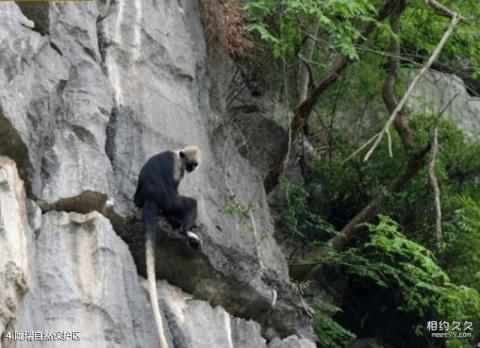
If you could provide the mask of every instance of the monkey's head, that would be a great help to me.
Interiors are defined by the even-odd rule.
[[[189,146],[179,151],[179,155],[183,163],[184,167],[187,172],[191,172],[200,164],[201,160],[201,150],[196,146]]]

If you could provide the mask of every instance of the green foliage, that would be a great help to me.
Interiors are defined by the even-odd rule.
[[[464,321],[478,322],[480,318],[480,294],[473,288],[452,283],[449,277],[440,267],[431,251],[417,243],[412,241],[399,231],[399,225],[387,216],[381,216],[378,224],[364,224],[370,235],[369,242],[360,247],[352,248],[343,253],[331,252],[323,262],[344,266],[349,272],[360,277],[369,279],[377,285],[398,293],[400,300],[398,304],[400,310],[411,313],[423,319],[425,323],[431,320]],[[448,339],[449,346],[457,346],[468,345],[467,340]],[[423,324],[415,328],[418,335],[427,334]]]
[[[321,183],[327,190],[324,199],[327,210],[317,214],[309,201],[309,188],[284,182],[283,187],[288,197],[288,205],[282,212],[282,217],[291,232],[303,237],[312,248],[320,247],[330,238],[338,233],[334,226],[343,227],[365,204],[373,199],[381,200],[379,222],[361,225],[366,233],[350,248],[342,252],[329,252],[319,260],[304,260],[303,263],[323,263],[338,266],[363,283],[367,281],[388,292],[393,299],[397,309],[411,316],[414,326],[410,330],[427,338],[426,323],[431,320],[460,321],[471,321],[477,324],[480,319],[480,259],[478,251],[480,246],[480,162],[477,157],[480,152],[480,141],[475,137],[467,137],[450,121],[434,115],[410,115],[410,125],[417,144],[422,148],[431,138],[431,129],[438,125],[440,149],[436,164],[436,173],[441,189],[444,237],[440,249],[435,238],[435,213],[433,209],[433,198],[426,171],[422,170],[402,191],[397,193],[389,192],[388,185],[402,170],[402,166],[407,160],[399,139],[393,134],[393,146],[395,157],[391,159],[385,146],[378,147],[373,160],[365,163],[360,160],[342,161],[359,146],[339,132],[332,134],[336,146],[330,155],[319,156],[311,164],[315,171],[311,184]],[[447,342],[449,347],[463,347],[472,343],[467,339],[451,339]]]
[[[320,239],[326,236],[331,236],[336,233],[335,228],[321,217],[319,214],[316,214],[310,210],[308,203],[308,198],[309,194],[307,190],[301,186],[290,182],[283,182],[281,187],[286,196],[287,205],[281,208],[282,221],[285,223],[292,239],[298,236],[301,238],[311,240]]]
[[[454,67],[454,70],[466,71],[476,77],[478,77],[480,72],[480,44],[478,28],[478,17],[480,13],[480,3],[475,0],[449,0],[441,3],[456,11],[468,19],[456,28],[454,36],[447,42],[443,51],[441,59],[446,63]],[[413,0],[407,9],[402,22],[402,36],[406,46],[414,46],[418,53],[423,56],[430,55],[433,51],[437,42],[446,29],[450,20],[435,14],[431,7],[425,5],[425,1],[421,0]],[[466,67],[464,62],[461,57],[468,59],[469,63]]]
[[[408,159],[403,150],[400,140],[396,134],[392,133],[392,145],[394,157],[390,157],[386,145],[381,144],[370,161],[363,163],[361,155],[345,163],[344,159],[359,147],[359,142],[352,141],[340,133],[333,133],[335,148],[328,156],[319,156],[312,163],[315,173],[313,181],[320,183],[327,188],[325,205],[331,209],[322,218],[341,229],[366,203],[374,199],[382,201],[380,213],[391,216],[404,227],[409,238],[436,251],[437,242],[432,238],[435,234],[435,216],[433,208],[433,198],[426,169],[425,168],[399,192],[392,192],[388,190],[389,185],[402,171]],[[432,136],[431,130],[438,124],[440,149],[435,168],[436,175],[440,185],[444,227],[458,220],[456,211],[464,206],[465,201],[458,198],[464,195],[478,201],[480,197],[480,162],[477,157],[480,152],[480,140],[475,137],[467,137],[448,119],[438,119],[437,115],[422,115],[409,115],[410,126],[416,144],[419,149],[429,142]],[[451,239],[452,233],[456,234],[459,230],[456,225],[445,232],[450,235],[444,240],[442,250]],[[368,133],[366,139],[372,134]]]
[[[345,56],[356,62],[344,71],[341,79],[322,96],[309,123],[310,139],[320,154],[310,163],[313,173],[305,186],[284,183],[282,187],[288,202],[279,211],[290,238],[299,238],[311,249],[321,246],[344,226],[370,201],[379,202],[378,214],[383,214],[376,223],[363,225],[364,235],[360,235],[351,248],[340,253],[331,252],[321,260],[308,260],[340,266],[350,274],[389,293],[397,301],[398,309],[416,319],[411,321],[423,325],[430,320],[468,320],[476,322],[479,318],[480,258],[480,141],[478,137],[467,137],[444,114],[441,118],[434,110],[442,109],[445,105],[436,105],[422,114],[408,114],[408,122],[417,152],[431,142],[433,128],[438,126],[440,147],[435,169],[441,193],[443,240],[435,240],[435,212],[426,166],[398,192],[390,192],[391,182],[401,173],[409,159],[396,132],[391,132],[394,157],[389,157],[385,139],[368,162],[363,162],[360,156],[344,163],[344,159],[376,132],[384,121],[386,109],[382,99],[382,89],[386,75],[385,64],[390,58],[389,43],[394,37],[401,46],[395,91],[399,99],[411,75],[425,62],[445,32],[449,19],[439,15],[422,0],[407,1],[397,36],[393,34],[387,20],[378,23],[374,18],[384,2],[380,0],[245,0],[249,31],[269,56],[267,74],[276,74],[282,91],[286,91],[292,106],[298,101],[294,89],[300,68],[307,62],[315,86],[338,56]],[[473,0],[447,0],[440,3],[468,17],[468,21],[460,23],[444,47],[438,63],[464,77],[473,78],[480,76],[480,44],[477,20],[480,16],[480,2]],[[324,346],[342,346],[342,331],[328,315],[320,314],[315,319],[317,332],[328,332]],[[310,188],[320,184],[325,190],[321,209],[312,205]],[[306,61],[304,54],[307,40],[316,34],[316,45],[312,60]],[[359,45],[357,40],[368,23],[375,23],[376,30]],[[448,346],[454,347],[469,344],[467,340],[448,340]],[[416,333],[425,334],[424,328],[419,326]]]
[[[376,9],[373,1],[363,0],[327,0],[323,1],[287,0],[280,1],[272,0],[247,0],[245,8],[251,22],[247,29],[254,33],[258,33],[261,39],[268,44],[272,45],[274,56],[278,58],[281,54],[290,55],[295,53],[296,49],[304,39],[306,32],[311,29],[312,23],[318,22],[333,48],[337,49],[340,53],[352,59],[359,59],[353,41],[361,35],[354,23],[359,20],[366,22],[374,21],[374,17]]]
[[[225,214],[237,216],[243,219],[250,219],[250,217],[251,207],[245,205],[238,201],[235,196],[231,197],[230,198],[230,199],[224,207],[223,206],[222,212]]]
[[[252,210],[251,206],[248,206],[238,201],[235,195],[230,195],[228,203],[221,209],[222,213],[239,218],[244,226],[246,232],[252,234],[255,239],[255,243],[257,247],[262,243],[267,236],[264,232],[260,232],[256,230],[254,223],[253,217]]]
[[[313,319],[315,332],[319,339],[318,346],[324,348],[343,348],[350,342],[356,338],[356,335],[346,329],[333,319],[332,316],[341,309],[335,306],[320,300],[317,300],[314,304],[315,315]]]
[[[438,15],[433,8],[427,5],[424,0],[409,1],[401,18],[400,33],[394,35],[387,20],[380,22],[376,20],[377,12],[386,1],[372,0],[325,0],[321,1],[307,0],[245,0],[245,9],[248,23],[246,28],[263,46],[263,51],[269,51],[275,60],[281,57],[287,67],[269,63],[269,69],[278,69],[277,73],[281,75],[297,70],[304,63],[303,49],[308,38],[316,37],[316,49],[312,60],[308,61],[314,78],[318,78],[324,74],[326,68],[334,61],[334,57],[341,55],[363,63],[363,68],[366,74],[383,74],[382,64],[390,57],[389,42],[394,37],[402,46],[401,63],[417,68],[426,61],[438,43],[449,23],[449,19]],[[453,0],[441,2],[469,19],[457,26],[453,36],[447,42],[440,57],[440,64],[465,77],[477,78],[480,73],[480,44],[477,20],[480,15],[480,2],[473,0]],[[359,45],[357,39],[361,37],[361,32],[372,22],[375,26],[375,31]],[[353,79],[357,79],[359,70],[355,71]],[[349,95],[355,91],[349,88]],[[382,82],[383,78],[374,83]]]
[[[330,210],[327,214],[327,221],[340,228],[347,224],[353,215],[363,208],[365,204],[373,199],[382,199],[386,202],[381,204],[386,208],[385,213],[398,211],[398,202],[407,199],[399,194],[390,192],[387,188],[389,184],[401,171],[407,158],[402,148],[401,142],[396,134],[392,134],[392,146],[395,158],[390,157],[386,146],[380,146],[371,161],[363,162],[361,156],[344,163],[344,160],[359,147],[359,142],[353,142],[342,133],[332,132],[334,138],[335,148],[328,156],[318,157],[312,161],[312,166],[316,174],[314,182],[318,181],[327,188],[325,199]]]
[[[455,218],[451,221],[444,224],[445,244],[444,263],[455,281],[480,289],[480,255],[478,251],[480,248],[480,202],[468,196],[459,196],[455,205],[459,207],[455,212]]]

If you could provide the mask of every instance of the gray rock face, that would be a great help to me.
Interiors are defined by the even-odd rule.
[[[41,227],[31,239],[33,243],[31,252],[32,258],[30,263],[31,275],[29,281],[30,289],[26,295],[14,330],[46,330],[50,332],[77,332],[81,343],[87,346],[110,347],[153,347],[158,344],[146,292],[140,285],[133,261],[126,245],[114,232],[108,220],[95,211],[86,215],[52,211],[41,216]],[[73,338],[68,338],[66,344],[71,346],[77,343]],[[30,347],[32,343],[26,342],[20,346]]]
[[[468,93],[465,83],[456,75],[443,73],[435,70],[429,70],[418,82],[407,102],[407,108],[416,113],[424,113],[428,115],[437,114],[443,112],[442,117],[451,119],[455,124],[467,134],[471,135],[480,131],[480,98],[472,96]],[[338,115],[335,119],[335,127],[345,132],[351,137],[358,140],[367,132],[373,128],[378,129],[384,125],[388,116],[386,108],[380,94],[370,100],[368,96],[365,101],[356,101],[360,96],[356,95],[351,104],[339,105]],[[418,70],[408,70],[403,72],[412,78],[418,74]]]
[[[478,133],[480,130],[480,98],[470,96],[467,91],[464,83],[458,76],[454,75],[441,73],[431,69],[419,82],[414,90],[409,105],[419,112],[434,113],[444,112],[444,117],[450,118],[463,130],[468,134]]]
[[[293,336],[283,339],[274,338],[268,345],[260,333],[261,329],[258,323],[233,317],[221,307],[212,307],[204,301],[193,300],[190,296],[164,282],[159,282],[159,294],[162,311],[167,319],[170,335],[175,337],[172,342],[174,347],[181,348],[185,347],[206,348],[216,347],[235,348],[315,348],[314,344],[310,341]]]
[[[240,154],[225,132],[221,107],[225,93],[219,84],[213,93],[207,73],[207,57],[197,6],[190,1],[113,0],[109,1],[52,3],[34,7],[0,2],[0,153],[14,159],[26,184],[32,232],[26,250],[28,265],[22,271],[35,269],[35,277],[28,275],[30,289],[23,300],[16,327],[51,329],[75,329],[86,333],[85,340],[95,346],[155,346],[155,335],[145,292],[138,288],[135,269],[126,246],[114,235],[109,223],[96,210],[109,219],[115,232],[128,243],[139,273],[143,274],[143,244],[138,213],[131,202],[140,168],[147,158],[162,150],[196,144],[203,150],[204,163],[181,183],[181,192],[199,200],[199,233],[204,241],[202,251],[193,252],[169,230],[159,240],[157,258],[157,276],[214,305],[226,308],[213,311],[205,301],[191,309],[191,327],[202,327],[204,312],[212,313],[219,338],[226,329],[238,346],[255,346],[264,340],[259,333],[271,337],[309,331],[308,321],[299,304],[299,297],[290,285],[285,259],[272,236],[273,228],[260,174]],[[178,329],[172,329],[172,339],[190,336],[191,342],[201,342],[181,320],[177,322]],[[261,325],[234,319],[225,326],[227,311],[231,315],[258,321]],[[15,310],[0,317],[5,326]],[[216,341],[209,337],[205,344],[215,347]],[[113,206],[106,206],[107,199],[114,202]],[[0,304],[4,297],[0,289]]]
[[[317,346],[314,344],[310,341],[306,339],[300,339],[295,336],[291,336],[281,340],[277,338],[276,338],[270,343],[269,348],[314,348]]]
[[[18,311],[12,330],[23,331],[43,329],[50,333],[62,332],[73,333],[63,342],[67,347],[80,343],[90,347],[157,347],[158,343],[152,314],[146,290],[146,281],[138,277],[133,259],[126,244],[116,235],[107,219],[97,212],[85,214],[58,212],[50,212],[42,215],[39,228],[34,235],[28,235],[30,254],[29,265],[30,275],[28,279],[29,289]],[[265,339],[261,335],[260,326],[257,322],[234,318],[221,307],[214,308],[204,301],[198,300],[162,280],[158,285],[159,300],[165,321],[165,328],[171,347],[199,348],[222,347],[257,348],[266,347]],[[310,347],[288,342],[302,342],[296,338],[290,337],[285,340],[274,340],[284,347]],[[20,341],[18,347],[41,346],[41,342]],[[54,342],[45,344],[53,346]]]
[[[257,323],[232,317],[221,307],[212,307],[207,303],[203,301],[194,300],[191,296],[184,293],[177,288],[171,286],[162,281],[159,285],[159,299],[162,311],[168,325],[169,336],[173,337],[172,342],[173,346],[180,348],[196,347],[200,348],[221,347],[237,347],[244,348],[251,347],[266,348],[266,344],[265,340],[260,333],[260,327]]]
[[[0,156],[0,244],[2,251],[0,254],[0,332],[3,332],[15,319],[17,311],[23,295],[28,290],[27,277],[30,271],[27,262],[27,239],[28,231],[27,218],[25,204],[26,199],[23,184],[18,175],[15,163],[6,157]]]
[[[205,242],[203,252],[199,258],[177,257],[174,245],[165,243],[156,258],[174,265],[165,268],[165,262],[158,262],[158,274],[200,297],[221,304],[234,314],[247,317],[252,316],[264,324],[275,317],[271,303],[275,292],[288,292],[288,273],[284,257],[272,237],[273,227],[271,223],[261,178],[241,156],[233,145],[225,142],[221,134],[212,134],[212,125],[219,116],[210,107],[206,70],[206,54],[197,8],[190,2],[142,2],[133,1],[113,2],[103,12],[104,18],[98,22],[100,42],[106,73],[112,86],[115,105],[107,129],[107,152],[112,162],[115,175],[115,204],[112,215],[124,217],[132,216],[134,210],[131,203],[139,170],[146,159],[163,149],[182,147],[194,143],[203,150],[203,163],[198,170],[184,179],[180,191],[199,200],[199,221],[203,226],[200,233]],[[283,318],[292,318],[296,316],[294,307],[284,305],[282,295],[279,306]],[[294,322],[279,325],[270,323],[277,331],[294,332]],[[232,206],[241,206],[251,211],[247,219],[235,211],[225,212]],[[115,229],[128,240],[128,232],[114,222]],[[143,253],[134,252],[134,257],[142,269]],[[195,276],[188,275],[189,264],[196,264]],[[283,285],[273,287],[274,283]]]
[[[95,34],[96,6],[91,3],[82,7],[81,14],[59,3],[50,17],[51,36],[42,36],[30,28],[34,25],[26,19],[14,3],[1,4],[0,15],[2,26],[0,33],[1,50],[4,57],[0,63],[2,91],[0,98],[0,125],[9,130],[10,136],[3,140],[2,152],[14,158],[20,166],[22,177],[27,180],[29,194],[44,203],[52,203],[65,198],[77,197],[88,191],[106,194],[110,192],[112,169],[104,151],[105,129],[112,104],[110,86],[99,65],[99,53],[96,57],[92,52],[99,52]],[[65,20],[66,16],[62,11],[67,11],[72,20]],[[86,24],[93,24],[93,28],[81,28]]]

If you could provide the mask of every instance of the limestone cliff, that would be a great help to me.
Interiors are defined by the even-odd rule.
[[[156,260],[160,308],[165,319],[167,335],[172,347],[199,348],[314,348],[310,319],[301,296],[290,282],[286,260],[275,239],[271,215],[263,187],[263,175],[284,131],[281,106],[266,97],[249,99],[248,91],[227,108],[230,82],[234,80],[233,64],[227,56],[207,50],[197,0],[99,0],[93,1],[38,3],[0,1],[0,248],[0,347],[11,347],[16,344],[6,335],[16,332],[40,332],[43,341],[17,340],[16,347],[57,346],[45,336],[61,332],[71,333],[62,346],[101,347],[158,347],[153,317],[144,283],[144,245],[140,215],[131,202],[139,171],[146,159],[162,150],[196,144],[203,150],[203,165],[183,180],[180,191],[199,200],[199,232],[204,244],[200,251],[193,250],[160,220]],[[461,80],[454,76],[431,72],[418,86],[409,104],[420,110],[434,104],[448,109],[446,113],[468,132],[478,131],[479,99],[469,96]],[[339,127],[349,129],[355,107],[345,104]],[[386,113],[370,107],[367,124],[383,121]]]
[[[229,79],[229,62],[207,55],[197,2],[170,0],[140,0],[104,1],[93,2],[0,3],[0,154],[12,159],[2,158],[0,162],[0,244],[5,251],[0,256],[0,332],[25,331],[78,331],[81,341],[68,341],[70,346],[97,347],[156,347],[152,313],[143,284],[143,245],[138,213],[131,202],[140,168],[148,157],[162,150],[196,144],[203,149],[204,164],[182,183],[181,190],[199,200],[200,233],[204,242],[202,250],[194,253],[169,230],[159,240],[157,260],[159,299],[173,347],[313,347],[308,318],[301,304],[301,298],[290,283],[285,259],[273,237],[273,229],[260,174],[238,151],[224,132],[225,81]],[[249,217],[245,218],[226,208],[237,205],[249,207]],[[32,342],[17,342],[18,346],[33,347]],[[6,346],[13,343],[3,336],[2,343]],[[212,70],[212,58],[218,63]]]

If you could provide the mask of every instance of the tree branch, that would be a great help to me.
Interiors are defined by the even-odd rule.
[[[430,6],[437,11],[437,13],[443,16],[453,18],[456,16],[458,16],[460,20],[466,21],[466,18],[461,16],[457,13],[456,12],[449,9],[443,5],[434,0],[426,0],[426,3]]]
[[[439,55],[445,43],[461,19],[459,15],[454,12],[450,11],[452,20],[448,28],[427,62],[411,83],[401,101],[397,104],[394,92],[394,87],[398,58],[390,59],[387,78],[384,84],[383,96],[385,103],[391,114],[384,128],[370,139],[361,148],[365,147],[370,143],[374,142],[364,159],[368,159],[393,122],[397,121],[396,129],[402,139],[405,149],[410,149],[413,145],[409,136],[410,132],[406,123],[400,125],[397,119],[403,121],[401,112],[415,85],[426,72]],[[437,216],[437,239],[441,239],[441,215],[438,184],[434,171],[435,160],[438,152],[438,136],[437,128],[435,128],[433,143],[428,145],[415,155],[410,158],[403,172],[390,183],[389,190],[393,192],[398,192],[427,164],[426,157],[428,151],[432,152],[429,164],[429,172],[431,184],[434,191]],[[340,251],[358,235],[358,224],[372,217],[383,200],[379,198],[371,201],[334,237],[327,241],[326,245],[309,253],[306,258],[320,260],[330,250]],[[398,0],[390,19],[390,23],[394,32],[398,33],[399,27],[399,19],[405,5],[403,0]],[[306,279],[313,279],[323,268],[323,264],[319,262],[318,264],[305,267],[301,270]],[[390,46],[392,56],[399,56],[399,48],[398,43],[391,41]],[[433,0],[427,0],[427,4],[440,5]]]
[[[351,220],[338,234],[327,241],[325,245],[309,253],[306,257],[307,260],[321,260],[329,250],[339,251],[345,248],[352,240],[358,236],[358,224],[373,217],[373,216],[382,202],[382,198],[375,198],[370,202],[358,213]],[[426,156],[431,148],[431,144],[427,144],[423,149],[416,154],[412,156],[406,165],[404,170],[390,183],[389,188],[390,192],[400,192],[408,182],[417,175],[420,170],[426,165]],[[314,265],[305,265],[294,270],[296,277],[308,279],[313,279],[317,274],[323,270],[324,265],[320,262]]]
[[[304,59],[302,59],[305,64],[300,67],[299,82],[299,90],[298,92],[299,96],[299,100],[302,101],[307,98],[309,82],[313,82],[311,69],[308,63],[312,60],[315,49],[316,39],[318,35],[320,26],[319,27],[319,22],[315,22],[313,30],[314,35],[312,38],[308,37],[307,38],[305,45],[303,48],[304,54]]]
[[[321,81],[309,96],[304,100],[300,102],[294,110],[294,115],[290,124],[288,133],[282,140],[276,155],[272,166],[264,179],[264,186],[267,194],[275,187],[282,172],[289,152],[289,147],[298,135],[300,131],[306,123],[314,107],[323,93],[332,85],[336,82],[341,74],[353,61],[347,57],[340,57],[337,61],[322,79]],[[389,16],[395,5],[398,0],[387,0],[379,11],[376,20],[381,21]],[[357,45],[362,43],[370,34],[376,28],[376,24],[371,22],[367,26],[365,30],[359,38],[354,44]]]
[[[338,235],[330,239],[327,244],[334,248],[336,250],[341,250],[349,242],[350,242],[353,236],[352,234],[355,230],[358,223],[372,216],[371,213],[373,213],[376,207],[375,200],[370,203],[345,226]],[[392,181],[389,188],[393,192],[399,192],[404,186],[407,183],[414,177],[415,177],[422,167],[426,164],[425,157],[431,147],[430,143],[428,145],[410,159],[403,172]],[[368,208],[372,203],[374,208]]]
[[[397,71],[399,63],[400,51],[400,45],[397,39],[393,37],[390,41],[389,47],[390,55],[387,68],[387,76],[384,82],[382,94],[383,99],[388,111],[392,114],[398,105],[397,99],[395,95],[395,87]],[[398,113],[394,120],[394,127],[399,135],[405,150],[408,153],[413,149],[413,142],[403,108]],[[400,30],[400,21],[401,15],[406,6],[405,0],[400,0],[390,16],[390,25],[393,33],[398,35]]]
[[[439,55],[441,51],[447,40],[453,32],[454,29],[459,22],[460,18],[455,12],[451,22],[451,23],[438,44],[427,62],[422,68],[419,73],[412,81],[408,87],[406,92],[397,106],[391,114],[384,127],[380,132],[375,135],[376,139],[372,146],[365,156],[363,161],[367,161],[370,157],[395,119],[406,103],[414,88],[420,79],[427,71]]]
[[[428,168],[428,172],[430,184],[434,195],[434,203],[436,214],[436,237],[437,241],[442,241],[442,216],[440,196],[440,191],[437,178],[435,172],[435,164],[438,152],[438,126],[436,126],[434,130],[432,149],[431,153],[431,157]]]

